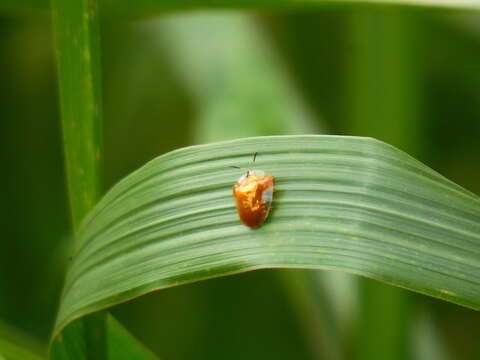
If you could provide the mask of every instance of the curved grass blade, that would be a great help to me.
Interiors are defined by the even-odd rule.
[[[87,218],[79,233],[75,258],[68,274],[55,329],[55,336],[72,320],[152,291],[195,281],[262,268],[303,268],[337,270],[369,277],[475,309],[480,309],[480,199],[394,147],[370,138],[330,136],[278,136],[252,138],[195,146],[171,152],[152,161],[123,180],[111,189]],[[271,215],[263,226],[255,230],[244,227],[238,219],[231,193],[231,186],[239,175],[237,170],[227,167],[232,164],[242,167],[251,167],[251,155],[258,151],[256,166],[276,176],[276,191]]]

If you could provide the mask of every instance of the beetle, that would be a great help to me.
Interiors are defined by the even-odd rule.
[[[274,184],[274,177],[261,170],[252,170],[248,169],[246,174],[240,177],[237,183],[233,185],[233,194],[236,201],[236,205],[239,216],[244,225],[251,228],[256,228],[262,225],[271,210],[271,203],[273,198]],[[255,153],[253,159],[254,164],[257,153]],[[241,169],[235,166],[230,167]]]

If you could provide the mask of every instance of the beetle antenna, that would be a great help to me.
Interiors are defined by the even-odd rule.
[[[230,168],[241,169],[240,167],[236,166],[229,166]]]
[[[253,162],[254,164],[258,153],[259,152],[255,152],[253,156]]]

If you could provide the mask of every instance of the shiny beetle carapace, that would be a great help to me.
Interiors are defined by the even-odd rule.
[[[251,228],[256,228],[263,224],[268,215],[271,208],[271,204],[273,195],[274,176],[265,174],[262,170],[247,170],[246,174],[239,178],[238,182],[233,187],[233,194],[236,200],[236,205],[239,216],[243,224]],[[257,153],[254,154],[253,163],[255,160]]]

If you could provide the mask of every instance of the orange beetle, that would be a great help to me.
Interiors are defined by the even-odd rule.
[[[239,216],[243,224],[251,228],[256,228],[263,224],[269,213],[273,196],[273,189],[274,177],[271,175],[266,175],[262,170],[248,170],[246,174],[241,177],[233,187],[233,194],[236,200],[236,205]],[[253,161],[254,163],[257,154],[255,152]]]

